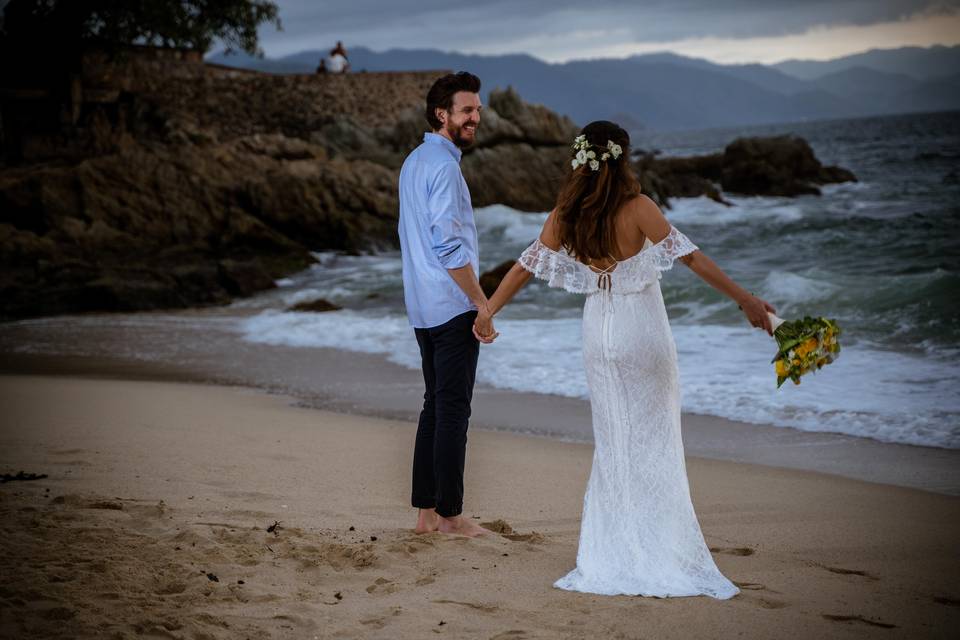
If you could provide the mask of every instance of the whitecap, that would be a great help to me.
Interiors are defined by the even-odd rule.
[[[704,196],[696,198],[678,198],[671,200],[671,208],[664,212],[670,221],[679,225],[688,224],[724,225],[770,219],[786,222],[800,219],[804,216],[803,205],[784,198],[760,197],[732,197],[724,196],[733,206],[724,205]]]
[[[839,290],[839,286],[823,280],[805,277],[795,273],[784,271],[771,271],[764,280],[762,287],[764,296],[781,304],[793,303],[800,304],[828,299]]]
[[[475,209],[475,220],[479,233],[484,235],[499,231],[508,240],[514,243],[526,245],[538,237],[549,212],[535,213],[526,213],[504,205],[493,205]]]

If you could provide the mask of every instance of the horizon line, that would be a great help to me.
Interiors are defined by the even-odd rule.
[[[951,45],[935,44],[927,46],[907,45],[896,47],[874,47],[828,59],[802,58],[787,58],[774,62],[719,62],[702,57],[687,55],[667,49],[638,53],[622,56],[600,56],[577,58],[554,62],[527,52],[480,53],[436,48],[414,48],[392,47],[385,49],[378,49],[362,44],[350,45],[354,48],[365,49],[378,54],[388,53],[392,51],[419,51],[487,58],[496,58],[516,56],[525,56],[546,64],[559,66],[576,62],[615,60],[619,61],[667,54],[679,58],[704,62],[719,66],[740,66],[757,65],[770,67],[786,63],[828,63],[876,51],[894,51],[906,49],[930,50],[939,48],[948,49],[960,48],[960,44]],[[263,57],[254,56],[244,51],[228,51],[224,48],[204,54],[204,58],[216,55],[238,56],[242,55],[267,60],[280,60],[300,55],[304,53],[323,53],[323,48],[314,49],[310,48],[279,56],[271,56],[265,50]]]

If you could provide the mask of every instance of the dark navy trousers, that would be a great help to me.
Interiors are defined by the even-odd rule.
[[[414,451],[412,505],[418,508],[435,508],[438,514],[444,517],[452,517],[462,513],[463,497],[463,479],[468,422],[471,414],[471,403],[479,351],[479,343],[471,332],[477,311],[470,311],[453,318],[444,324],[430,328],[416,328],[415,333],[420,349],[425,386],[424,401],[419,420]]]

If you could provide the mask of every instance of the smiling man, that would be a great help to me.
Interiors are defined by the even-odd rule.
[[[424,134],[424,141],[406,159],[400,173],[399,189],[400,207],[399,225],[405,305],[419,345],[426,389],[416,437],[413,467],[412,505],[419,509],[416,532],[437,531],[475,536],[486,530],[461,516],[463,505],[463,477],[468,424],[479,349],[478,336],[486,343],[495,337],[490,320],[474,326],[478,309],[486,309],[487,299],[478,282],[479,264],[477,234],[469,191],[460,169],[462,150],[474,143],[480,119],[480,79],[463,71],[437,79],[427,95],[425,116],[433,131]]]

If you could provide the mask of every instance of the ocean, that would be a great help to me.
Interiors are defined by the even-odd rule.
[[[781,317],[824,316],[836,319],[842,328],[842,352],[836,363],[777,390],[772,364],[776,343],[767,335],[750,327],[737,307],[679,263],[664,275],[661,284],[679,356],[684,411],[808,431],[833,432],[888,442],[960,449],[960,242],[960,111],[637,136],[633,146],[676,156],[715,152],[740,135],[798,134],[809,141],[821,162],[851,169],[860,181],[824,187],[822,195],[793,198],[728,196],[730,208],[705,198],[674,200],[665,215],[740,284],[773,304]],[[179,313],[147,313],[47,318],[0,325],[0,346],[13,353],[110,356],[173,363],[202,364],[253,346],[273,345],[307,351],[320,347],[380,354],[401,366],[419,370],[419,353],[404,313],[399,252],[359,256],[317,253],[317,264],[277,282],[278,287],[224,307]],[[495,321],[501,338],[481,351],[477,381],[503,389],[587,399],[580,343],[581,297],[532,280]],[[502,205],[477,209],[482,271],[516,257],[538,234],[547,213],[523,213]],[[291,304],[321,297],[345,307],[340,311],[316,314],[285,312]],[[238,379],[260,379],[239,371]]]
[[[740,284],[775,305],[779,316],[789,319],[808,315],[834,317],[843,328],[842,353],[833,365],[778,390],[770,361],[775,351],[773,339],[750,327],[735,306],[679,263],[660,282],[679,353],[683,410],[749,422],[840,433],[883,441],[960,449],[960,375],[956,366],[960,345],[960,112],[639,135],[633,145],[676,157],[717,151],[737,136],[791,133],[805,137],[822,163],[843,166],[858,175],[857,183],[825,186],[822,195],[793,198],[728,196],[731,208],[705,198],[673,200],[665,215]],[[233,305],[257,313],[242,320],[239,329],[246,341],[302,347],[329,347],[383,354],[403,367],[419,368],[419,355],[403,310],[399,252],[369,256],[317,254],[318,265],[278,282],[279,288]],[[521,391],[587,398],[579,340],[582,298],[532,281],[496,319],[501,338],[482,349],[477,380],[497,387]],[[547,213],[523,213],[502,205],[477,209],[482,271],[516,257],[537,235]],[[283,312],[288,305],[320,296],[345,307],[343,311],[320,314]]]

